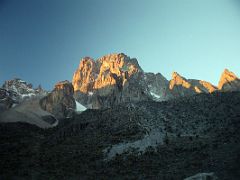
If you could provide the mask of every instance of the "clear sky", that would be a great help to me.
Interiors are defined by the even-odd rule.
[[[171,79],[171,72],[176,71],[187,78],[193,78],[207,80],[217,85],[221,73],[224,68],[228,68],[240,76],[240,0],[234,0],[0,0],[0,83],[8,79],[19,77],[35,85],[40,84],[47,89],[51,89],[56,82],[66,79],[70,80],[82,57],[87,56],[98,58],[106,54],[117,52],[122,52],[132,57],[136,57],[144,71],[161,72],[167,79]]]

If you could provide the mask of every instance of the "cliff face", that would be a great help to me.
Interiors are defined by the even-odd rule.
[[[189,96],[201,93],[212,93],[219,90],[224,91],[238,91],[240,88],[240,81],[235,74],[227,70],[225,70],[217,87],[206,81],[193,79],[187,79],[176,72],[173,72],[171,80],[169,82],[162,74],[146,73],[143,71],[135,58],[131,58],[122,53],[120,54],[111,54],[95,60],[89,57],[86,57],[81,60],[78,68],[74,74],[72,82],[74,87],[74,96],[80,103],[87,107],[96,109],[110,107],[125,102],[133,102],[145,100],[163,101],[175,98]]]
[[[110,54],[103,57],[95,61],[88,57],[82,59],[80,63],[79,67],[74,74],[72,82],[74,87],[76,99],[84,105],[90,108],[98,109],[99,108],[110,107],[119,103],[128,101],[132,101],[147,100],[148,98],[146,87],[143,80],[144,78],[144,74],[136,59],[132,59],[124,54]]]
[[[12,107],[15,102],[16,104],[16,96],[17,96],[14,92],[6,90],[7,89],[0,88],[0,113],[6,110],[11,108]]]
[[[158,101],[168,100],[168,99],[172,98],[172,95],[169,89],[169,82],[162,74],[158,73],[157,74],[151,73],[145,73],[145,77],[144,79],[146,83],[150,94],[153,100]]]
[[[61,119],[62,118],[70,116],[76,108],[76,103],[74,98],[73,97],[74,91],[73,87],[71,83],[67,81],[63,81],[56,84],[54,90],[45,97],[42,100],[41,98],[40,104],[43,110],[45,110],[51,113],[56,117]]]
[[[239,91],[240,89],[240,79],[232,72],[227,69],[225,69],[221,76],[218,86],[219,90],[224,91]]]

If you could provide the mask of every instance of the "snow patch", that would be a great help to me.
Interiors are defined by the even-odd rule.
[[[151,91],[150,90],[150,94],[154,97],[158,99],[159,99],[161,98],[162,97],[156,94]]]
[[[106,160],[110,160],[116,156],[117,154],[121,154],[128,151],[128,150],[132,148],[136,148],[139,152],[143,152],[150,146],[155,148],[156,147],[160,144],[163,144],[165,136],[165,133],[159,130],[159,129],[155,129],[151,131],[150,132],[150,133],[145,135],[142,139],[132,142],[125,142],[114,145],[112,147],[104,149],[104,151],[102,152],[106,153],[107,157]]]
[[[88,92],[88,95],[91,96],[93,95],[93,92]]]
[[[23,94],[21,95],[22,99],[29,97],[30,98],[34,96],[36,96],[36,94],[32,93],[28,93],[30,94]]]
[[[87,108],[81,104],[77,101],[75,99],[76,105],[76,112],[82,112],[86,110]]]

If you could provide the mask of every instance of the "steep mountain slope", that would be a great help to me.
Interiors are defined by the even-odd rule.
[[[27,82],[17,78],[16,79],[5,81],[5,82],[0,89],[0,113],[4,112],[4,111],[9,109],[26,101],[36,99],[40,99],[45,96],[47,95],[47,91],[43,90],[40,85],[35,89],[34,89],[32,85],[27,83]]]
[[[173,98],[171,93],[169,89],[169,82],[162,74],[158,73],[157,74],[151,73],[145,73],[144,79],[148,87],[148,89],[151,95],[152,95],[152,99],[156,101],[160,101],[167,100],[171,98]]]
[[[173,95],[174,98],[179,97],[190,96],[195,94],[204,93],[211,93],[217,90],[217,89],[215,86],[208,82],[200,80],[191,79],[187,79],[183,77],[176,72],[175,71],[172,75],[172,79],[170,80],[169,87],[170,90]]]
[[[110,107],[117,104],[124,102],[133,102],[142,100],[146,100],[149,98],[148,91],[146,91],[146,87],[144,79],[144,74],[136,59],[132,59],[124,54],[110,54],[103,57],[95,61],[88,57],[82,59],[80,63],[79,67],[74,74],[72,82],[74,87],[75,92],[75,96],[78,101],[87,107],[95,109]]]
[[[54,90],[45,97],[41,99],[40,104],[43,110],[45,110],[49,112],[54,115],[58,118],[60,119],[65,117],[69,117],[73,113],[76,108],[76,104],[75,100],[73,96],[74,90],[72,84],[68,81],[61,81],[56,84]]]
[[[169,82],[162,74],[146,73],[142,70],[135,58],[131,58],[122,53],[120,54],[112,54],[104,56],[96,61],[89,57],[86,57],[82,59],[78,68],[74,74],[72,82],[74,87],[74,96],[78,101],[88,108],[97,109],[111,107],[126,102],[135,102],[147,100],[162,101],[186,96],[190,96],[201,93],[211,93],[219,89],[207,81],[191,79],[185,78],[173,71],[172,78]],[[239,87],[235,88],[239,90]]]
[[[16,94],[16,99],[19,103],[25,100],[33,98],[39,98],[43,97],[47,95],[47,91],[43,90],[40,85],[38,88],[34,89],[32,85],[33,84],[28,84],[27,82],[17,78],[16,79],[5,81],[5,82],[2,86],[2,88],[8,91],[13,92]]]
[[[200,94],[168,101],[160,102],[149,101],[134,103],[127,103],[107,109],[97,110],[88,110],[74,117],[71,121],[68,120],[63,124],[53,129],[42,132],[34,130],[29,125],[11,124],[0,124],[0,146],[1,170],[0,177],[4,179],[10,178],[14,176],[18,178],[22,177],[27,178],[34,177],[37,179],[58,179],[64,177],[68,179],[153,179],[182,179],[196,174],[202,172],[213,172],[221,179],[239,179],[240,175],[239,163],[240,157],[240,135],[239,131],[240,125],[240,92],[232,92],[225,93],[215,92],[211,94]],[[21,128],[28,129],[30,136],[21,131]],[[34,148],[32,152],[30,147],[30,146]],[[24,138],[24,142],[19,140]],[[31,151],[29,154],[25,151]]]
[[[5,111],[0,114],[0,123],[21,122],[32,124],[37,126],[41,128],[50,128],[54,127],[58,125],[58,120],[51,114],[45,111],[40,107],[39,100],[37,99],[30,99],[30,100],[22,102],[20,105],[13,107]]]
[[[0,113],[6,110],[11,108],[13,105],[17,103],[17,94],[15,92],[6,90],[7,89],[0,88]]]
[[[240,79],[232,72],[227,69],[225,69],[221,76],[218,86],[219,90],[224,91],[240,91]]]

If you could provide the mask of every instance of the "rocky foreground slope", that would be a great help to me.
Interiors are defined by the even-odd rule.
[[[170,179],[183,179],[198,173],[213,173],[220,179],[239,179],[240,175],[239,163],[240,159],[240,92],[215,92],[211,94],[201,94],[164,102],[157,102],[149,101],[134,103],[127,103],[107,109],[97,110],[87,110],[53,129],[45,130],[26,124],[13,123],[7,124],[0,124],[0,178],[5,179],[13,178],[36,179]]]

